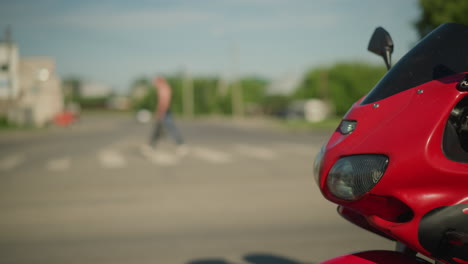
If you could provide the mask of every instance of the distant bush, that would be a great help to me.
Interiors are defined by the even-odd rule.
[[[326,100],[332,103],[335,108],[336,114],[341,116],[346,113],[353,103],[368,93],[382,77],[386,72],[385,66],[376,66],[358,62],[357,63],[349,62],[344,63],[338,63],[330,67],[322,67],[310,70],[306,75],[301,85],[294,91],[293,98],[298,99],[318,98]]]
[[[19,127],[19,125],[11,121],[5,116],[0,115],[0,129],[4,129],[15,128]]]
[[[108,107],[108,103],[109,97],[82,97],[77,99],[77,103],[81,106],[82,109],[103,109]]]
[[[197,77],[190,80],[184,80],[181,75],[174,75],[172,76],[167,76],[167,80],[172,88],[171,110],[175,113],[180,114],[184,112],[183,98],[184,81],[186,85],[191,85],[193,94],[193,110],[195,115],[202,115],[217,114],[228,115],[232,114],[232,92],[235,84],[221,81],[218,77]],[[248,77],[240,80],[237,87],[242,87],[242,97],[245,107],[258,107],[262,103],[265,96],[265,90],[268,83],[266,80],[254,77]],[[141,97],[136,97],[132,98],[132,108],[136,110],[143,109],[147,109],[151,111],[155,109],[157,102],[157,96],[154,87],[149,78],[139,78],[131,85],[131,90],[143,89],[145,94]]]
[[[265,97],[262,103],[262,106],[265,114],[280,117],[285,117],[287,113],[288,106],[290,105],[291,99],[289,96],[281,95],[271,95]]]

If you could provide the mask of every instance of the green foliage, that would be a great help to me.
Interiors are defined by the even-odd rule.
[[[146,95],[142,98],[138,100],[133,101],[132,103],[132,107],[134,110],[138,110],[145,109],[153,112],[156,106],[156,94],[154,90],[155,89],[148,89]]]
[[[240,85],[242,88],[243,94],[243,98],[246,103],[260,103],[263,99],[265,97],[266,87],[268,85],[268,81],[265,80],[260,78],[254,77],[247,77],[249,78],[245,78],[240,81]]]
[[[132,82],[131,87],[132,89],[136,87],[145,86],[143,87],[148,87],[152,85],[151,81],[147,78],[145,77],[141,77],[136,79]]]
[[[421,37],[423,37],[434,29],[441,24],[448,22],[454,22],[462,24],[468,25],[468,16],[466,16],[468,9],[468,1],[464,0],[419,0],[419,5],[422,10],[421,15],[419,19],[415,24],[417,30]]]
[[[297,89],[292,96],[284,95],[266,95],[267,80],[254,77],[242,78],[238,84],[224,84],[216,77],[196,77],[191,82],[193,89],[195,115],[223,114],[228,115],[232,114],[232,92],[235,87],[241,87],[243,103],[247,112],[257,113],[261,112],[267,114],[279,116],[284,115],[292,100],[297,99],[319,98],[331,101],[336,109],[337,114],[343,115],[353,103],[363,96],[377,83],[386,71],[385,66],[375,66],[362,63],[338,63],[331,67],[322,67],[311,70],[307,73],[302,83]],[[154,87],[148,79],[141,78],[133,83],[133,89],[142,89],[146,92],[143,97],[134,99],[132,105],[135,110],[144,108],[152,111],[156,108],[157,98]],[[171,107],[172,111],[179,114],[183,113],[183,93],[184,81],[181,75],[174,75],[166,77],[172,88],[172,100]]]
[[[195,114],[207,114],[214,113],[218,111],[218,106],[217,102],[218,98],[217,87],[218,82],[216,78],[212,78],[206,77],[205,78],[201,77],[202,78],[197,78],[193,80],[194,100]]]
[[[242,87],[242,91],[245,108],[245,112],[247,115],[252,114],[264,113],[262,103],[266,95],[266,88],[269,83],[264,79],[259,78],[255,77],[251,77],[249,78],[245,78],[240,81],[240,87]]]
[[[168,75],[167,80],[172,89],[171,107],[171,111],[175,113],[180,114],[183,112],[183,105],[182,101],[183,93],[182,95],[183,84],[183,80],[180,76],[176,75],[172,75],[174,76],[169,76]],[[157,96],[155,90],[156,92],[154,85],[150,84],[150,94],[149,96],[154,99],[154,102],[152,102],[153,108],[150,109],[154,111],[157,101]]]
[[[156,103],[156,96],[153,85],[150,80],[144,77],[139,78],[134,80],[131,85],[130,90],[130,98],[131,106],[133,110],[137,111],[141,109],[145,109],[150,111],[154,111]]]
[[[282,95],[269,95],[264,98],[262,103],[263,109],[265,114],[279,116],[283,116],[286,114],[286,110],[291,102],[291,98],[290,96]]]
[[[80,97],[80,90],[82,86],[82,81],[80,78],[74,77],[68,77],[70,78],[65,78],[62,82],[62,89],[64,93],[64,97],[65,103],[67,103],[78,102]]]
[[[34,129],[37,128],[32,125],[34,124],[20,124],[8,119],[8,117],[4,115],[0,115],[0,133],[1,131],[18,130],[24,130]]]
[[[321,83],[321,75],[324,73],[328,72],[328,69],[324,68],[320,68],[318,69],[313,69],[309,71],[306,73],[302,82],[298,88],[294,91],[292,96],[294,100],[295,99],[318,98],[325,99],[322,97],[327,97],[325,96],[321,96],[319,95],[319,91]]]
[[[308,130],[312,129],[317,130],[317,129],[326,130],[332,130],[337,128],[341,121],[341,117],[334,117],[332,118],[326,119],[322,121],[316,122],[309,122],[309,121],[294,119],[296,120],[286,120],[281,123],[285,127],[291,130]]]
[[[334,103],[335,109],[337,114],[342,115],[346,113],[353,103],[369,92],[382,77],[386,71],[385,67],[377,67],[359,63],[355,64],[338,64],[331,69],[330,68],[329,77],[330,97]]]
[[[76,102],[84,109],[100,109],[107,108],[109,98],[107,97],[80,97],[74,102]]]
[[[221,114],[232,114],[232,94],[233,84],[225,84],[225,87],[223,88],[219,79],[214,77],[197,77],[190,81],[193,89],[194,109],[196,115]],[[133,82],[131,88],[131,94],[136,93],[136,90],[143,90],[145,94],[141,98],[136,95],[132,96],[132,107],[134,110],[143,109],[147,109],[151,111],[155,109],[157,102],[157,96],[153,85],[147,78],[140,78]],[[240,80],[240,84],[242,88],[244,102],[248,104],[253,104],[260,105],[265,95],[265,88],[268,83],[264,80],[259,78],[251,77]],[[181,114],[184,108],[183,103],[183,96],[184,80],[181,75],[173,75],[166,78],[172,88],[171,110],[176,113]]]
[[[218,94],[218,99],[216,105],[216,109],[217,109],[216,113],[221,114],[227,115],[231,115],[233,113],[232,100],[232,86],[228,88],[228,93],[225,95],[219,94],[219,91]]]
[[[8,128],[13,126],[15,125],[11,123],[6,116],[0,115],[0,128]]]
[[[341,115],[345,114],[352,104],[369,92],[372,87],[382,78],[386,71],[385,67],[369,65],[364,63],[338,63],[331,67],[322,67],[309,71],[306,75],[302,83],[293,95],[294,99],[318,98],[330,101],[335,107],[336,114]]]

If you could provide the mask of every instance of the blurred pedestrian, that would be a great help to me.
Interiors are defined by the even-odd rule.
[[[155,111],[155,116],[156,122],[150,138],[150,146],[155,148],[162,135],[164,129],[166,130],[175,141],[178,146],[178,151],[183,155],[186,150],[183,139],[173,120],[170,108],[172,93],[171,87],[164,77],[158,76],[153,81],[157,94],[157,105]]]

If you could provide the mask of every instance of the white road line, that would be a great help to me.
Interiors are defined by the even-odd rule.
[[[60,158],[49,160],[46,165],[46,168],[51,171],[64,171],[69,169],[70,167],[71,162],[70,158],[66,157],[62,158]]]
[[[127,166],[127,163],[125,159],[119,152],[114,150],[107,149],[105,150],[101,150],[98,154],[98,158],[101,164],[104,168],[113,168],[111,169],[119,168],[123,168]]]
[[[235,146],[236,151],[241,154],[249,157],[258,159],[263,160],[272,160],[276,158],[277,154],[270,149],[262,147],[247,145],[243,144],[239,144]]]
[[[22,163],[26,160],[25,159],[24,155],[20,154],[14,154],[9,156],[8,156],[0,160],[0,170],[4,171],[8,171],[13,169],[17,167]]]
[[[148,159],[150,162],[154,164],[166,166],[173,165],[177,164],[179,160],[177,156],[175,154],[171,154],[166,152],[164,152],[160,149],[156,150],[154,150],[150,147],[146,145],[142,145],[140,149],[144,157]]]
[[[303,144],[289,143],[276,143],[275,146],[277,148],[298,154],[303,155],[315,155],[320,149],[315,146]]]
[[[232,158],[230,154],[228,153],[214,150],[204,147],[192,147],[190,153],[191,153],[196,157],[212,163],[221,164],[229,163],[232,162]]]

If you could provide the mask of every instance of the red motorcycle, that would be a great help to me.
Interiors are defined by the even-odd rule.
[[[337,204],[339,214],[351,222],[369,231],[397,242],[395,251],[368,251],[346,255],[323,262],[327,264],[350,263],[364,264],[375,263],[383,264],[398,263],[430,263],[416,256],[418,252],[439,263],[468,264],[468,26],[448,22],[440,26],[424,38],[391,68],[391,54],[393,50],[393,42],[389,34],[382,28],[377,28],[370,41],[368,49],[383,57],[389,70],[381,80],[368,94],[353,105],[327,143],[317,155],[314,166],[316,179],[322,193],[327,199]]]

